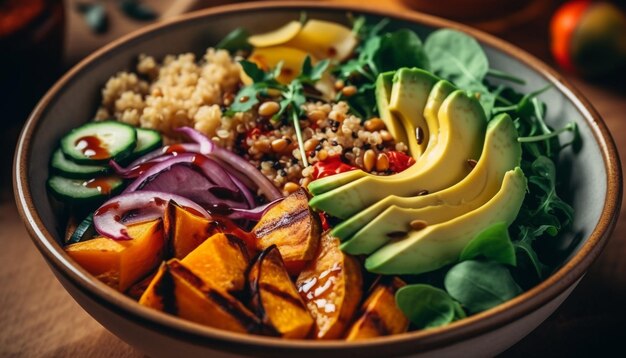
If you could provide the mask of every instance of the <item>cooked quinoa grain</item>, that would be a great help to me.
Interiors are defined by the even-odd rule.
[[[303,105],[304,115],[300,120],[308,167],[304,168],[293,125],[288,120],[272,119],[279,109],[279,93],[272,95],[250,111],[227,116],[224,111],[231,104],[241,84],[240,67],[235,59],[227,51],[210,48],[199,61],[193,54],[167,55],[161,63],[151,56],[140,55],[135,72],[120,72],[108,80],[102,91],[102,101],[96,115],[97,120],[113,118],[132,125],[159,130],[166,136],[167,143],[181,140],[175,129],[182,126],[190,126],[209,137],[217,144],[245,157],[286,194],[312,181],[316,163],[338,157],[346,164],[379,175],[388,174],[389,162],[386,152],[393,151],[407,152],[405,143],[395,142],[379,118],[359,118],[351,114],[349,106],[344,100],[334,103],[308,102]],[[346,97],[355,89],[336,82],[335,87],[344,90]]]

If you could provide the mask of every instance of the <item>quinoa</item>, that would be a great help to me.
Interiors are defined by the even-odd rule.
[[[139,57],[135,72],[120,72],[108,80],[102,91],[102,101],[96,115],[97,120],[113,118],[131,125],[158,130],[165,135],[167,144],[181,140],[175,129],[182,126],[190,126],[209,137],[218,145],[245,157],[286,194],[308,184],[314,178],[315,163],[338,157],[343,163],[379,175],[389,174],[388,161],[385,155],[390,151],[406,152],[408,148],[403,142],[395,142],[379,118],[360,118],[350,113],[350,107],[345,101],[331,102],[307,102],[302,106],[306,116],[300,120],[306,158],[309,166],[304,168],[294,128],[289,121],[271,120],[271,116],[262,116],[258,113],[259,105],[248,112],[227,116],[224,111],[231,103],[242,82],[240,65],[227,51],[209,48],[199,62],[192,53],[166,56],[160,64],[154,57],[143,55]],[[279,98],[263,98],[264,102],[277,102]],[[276,104],[268,103],[265,108],[276,108]]]

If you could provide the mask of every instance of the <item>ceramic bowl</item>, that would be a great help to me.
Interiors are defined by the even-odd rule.
[[[604,246],[617,219],[622,193],[620,164],[615,145],[603,121],[587,100],[555,71],[522,50],[486,34],[453,22],[415,13],[392,12],[318,3],[252,3],[209,9],[149,27],[129,35],[99,50],[75,66],[48,92],[35,109],[23,130],[16,152],[14,173],[15,197],[20,211],[34,242],[61,283],[80,305],[105,327],[132,346],[152,356],[238,356],[242,355],[316,357],[421,355],[426,356],[489,356],[499,353],[525,336],[553,312],[571,292]],[[48,199],[45,183],[48,173],[49,156],[62,134],[93,117],[100,98],[100,89],[109,77],[118,71],[132,68],[139,54],[146,53],[157,57],[190,51],[200,54],[234,28],[244,26],[253,32],[265,31],[298,17],[302,9],[311,17],[345,22],[347,12],[362,13],[374,18],[389,17],[393,28],[406,27],[413,29],[423,38],[434,29],[446,27],[464,31],[477,38],[485,50],[493,67],[526,78],[526,91],[550,84],[554,87],[540,97],[549,104],[549,121],[556,128],[573,119],[578,125],[584,141],[581,153],[563,152],[563,160],[571,165],[571,187],[563,190],[576,193],[572,198],[576,214],[571,236],[575,246],[568,258],[550,277],[535,287],[500,306],[443,327],[352,343],[340,341],[294,341],[233,333],[206,327],[140,306],[131,299],[101,283],[72,261],[64,252],[60,243],[64,223]]]

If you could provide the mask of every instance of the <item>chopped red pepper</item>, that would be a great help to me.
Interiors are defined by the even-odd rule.
[[[391,172],[396,173],[402,172],[411,166],[415,163],[415,159],[413,157],[409,156],[402,152],[396,151],[390,151],[385,153],[389,159],[389,168]]]
[[[312,176],[313,180],[314,180],[341,173],[357,169],[357,168],[348,164],[342,162],[339,156],[330,157],[323,161],[319,161],[313,164],[313,171]]]
[[[320,212],[319,215],[322,228],[322,231],[325,231],[329,229],[330,227],[330,223],[329,225],[328,219],[325,213],[324,212]]]

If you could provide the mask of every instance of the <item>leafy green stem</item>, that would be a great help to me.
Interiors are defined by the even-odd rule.
[[[308,167],[307,155],[304,149],[304,144],[298,115],[296,111],[292,111],[292,115],[294,128],[298,142],[301,159],[305,168]]]
[[[522,85],[526,85],[526,81],[523,79],[502,71],[491,68],[486,72],[488,76],[496,78],[505,80]]]
[[[563,127],[555,131],[550,132],[540,135],[524,137],[519,137],[517,142],[524,143],[529,143],[543,141],[548,140],[555,137],[564,132],[570,131],[571,132],[575,131],[576,127],[575,123],[571,122]]]

